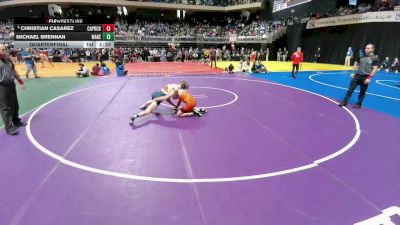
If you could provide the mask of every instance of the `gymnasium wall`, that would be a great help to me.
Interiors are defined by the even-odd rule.
[[[351,46],[355,54],[358,55],[360,48],[364,49],[367,43],[374,43],[376,47],[375,52],[381,59],[387,56],[392,60],[396,57],[400,57],[400,44],[399,40],[400,34],[399,23],[370,23],[366,24],[361,24],[320,28],[307,30],[305,24],[289,25],[287,35],[289,51],[294,51],[297,46],[301,46],[305,55],[305,61],[312,62],[314,53],[318,47],[321,47],[321,55],[320,62],[338,64],[344,64],[344,60],[347,49]]]

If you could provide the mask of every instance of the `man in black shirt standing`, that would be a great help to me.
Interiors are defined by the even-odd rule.
[[[2,44],[0,44],[0,114],[4,122],[5,130],[7,134],[14,135],[18,134],[18,127],[27,125],[23,122],[22,122],[18,115],[19,107],[15,85],[14,81],[16,78],[19,84],[24,91],[25,89],[24,83],[16,70],[11,58],[10,58],[6,52],[6,47]]]
[[[319,46],[315,54],[314,55],[314,61],[315,63],[319,63],[319,61],[321,54],[321,50]]]
[[[287,57],[288,53],[287,49],[286,48],[285,46],[284,49],[281,54],[282,60],[282,61],[286,62]]]
[[[216,69],[216,50],[213,48],[211,48],[209,53],[210,55],[210,66],[212,69],[213,61]]]
[[[360,85],[360,93],[358,97],[358,103],[352,108],[361,108],[364,97],[369,85],[372,78],[378,70],[379,58],[374,54],[374,50],[375,46],[372,44],[368,44],[365,49],[365,56],[360,58],[360,62],[355,65],[356,73],[351,75],[352,79],[348,90],[344,99],[339,105],[341,107],[346,106],[354,91],[357,86]]]

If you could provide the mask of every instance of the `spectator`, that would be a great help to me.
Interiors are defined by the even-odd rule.
[[[91,75],[98,76],[99,74],[100,69],[101,69],[99,65],[99,63],[96,63],[92,68],[92,70]]]
[[[83,63],[79,63],[80,69],[76,71],[76,74],[78,78],[88,77],[89,75],[89,70]]]
[[[261,60],[256,60],[258,61],[254,62],[251,70],[254,73],[265,73],[263,74],[267,73],[267,69],[266,68],[260,61]]]
[[[215,69],[217,67],[216,64],[216,50],[212,48],[211,48],[209,52],[210,54],[210,66],[212,69],[213,63],[214,61],[214,65]]]
[[[354,54],[352,48],[353,47],[349,47],[347,53],[346,51],[345,64],[343,65],[348,66],[350,66],[351,60],[352,59]]]
[[[282,60],[283,61],[285,62],[287,58],[288,52],[285,46],[284,49],[281,54]]]
[[[397,74],[399,70],[400,72],[400,66],[399,59],[396,57],[393,62],[390,68],[391,73],[392,72],[396,72]]]
[[[281,61],[281,59],[282,51],[280,47],[277,53],[277,61]]]
[[[315,63],[319,63],[319,61],[321,54],[321,50],[319,46],[315,54],[314,55],[314,61]]]
[[[233,64],[230,64],[228,67],[228,72],[229,74],[233,74],[234,72],[234,68]]]
[[[125,69],[124,65],[121,61],[117,60],[116,65],[116,70],[117,76],[123,76],[127,75],[128,71],[126,70]]]
[[[14,49],[11,49],[9,53],[12,59],[13,64],[14,64],[18,63],[18,59],[17,56],[18,50]]]
[[[101,63],[101,68],[98,74],[100,76],[106,76],[111,74],[110,70],[105,63]]]
[[[391,65],[389,58],[390,57],[386,57],[385,59],[381,64],[380,69],[387,71],[389,71],[389,69]]]
[[[249,61],[245,60],[247,61],[242,61],[240,62],[238,67],[239,71],[244,73],[248,73],[250,69]]]
[[[27,48],[26,50],[21,53],[23,59],[24,59],[26,66],[26,71],[25,75],[26,79],[29,79],[29,76],[28,76],[31,70],[33,71],[35,79],[36,78],[40,78],[37,73],[37,70],[34,59],[34,55],[32,54],[32,50],[31,48]]]

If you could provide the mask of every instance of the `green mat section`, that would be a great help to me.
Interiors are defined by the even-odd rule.
[[[19,102],[20,109],[19,114],[21,115],[35,108],[48,101],[82,85],[92,80],[92,78],[78,79],[75,77],[65,77],[61,78],[48,78],[25,80],[26,91],[22,91],[17,82],[17,91]],[[0,128],[2,128],[4,124],[2,119],[0,119]]]

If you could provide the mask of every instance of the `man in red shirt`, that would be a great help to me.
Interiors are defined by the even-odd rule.
[[[101,68],[99,67],[99,63],[95,63],[97,64],[93,66],[92,69],[91,75],[93,75],[98,76],[99,74],[99,72]]]
[[[118,59],[121,59],[122,58],[121,53],[121,49],[119,48],[117,48],[117,55]]]
[[[295,52],[291,55],[292,65],[293,63],[292,70],[292,78],[296,78],[297,74],[299,70],[299,66],[303,61],[303,53],[301,51],[301,47],[298,47],[296,52]],[[296,71],[294,74],[294,70],[296,67]]]

